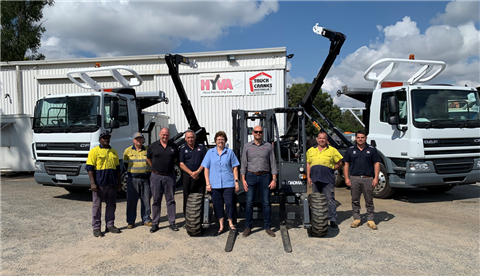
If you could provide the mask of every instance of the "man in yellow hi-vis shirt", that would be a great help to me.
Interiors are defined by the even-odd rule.
[[[334,186],[335,180],[334,171],[341,167],[343,158],[336,148],[327,145],[327,133],[321,131],[317,137],[318,146],[310,148],[307,152],[307,181],[309,186],[312,187],[312,191],[315,193],[321,192],[326,196],[329,213],[330,227],[337,228],[336,219],[337,216],[336,211],[336,207],[334,191]]]
[[[119,158],[116,150],[110,146],[110,140],[111,134],[107,131],[100,132],[99,139],[100,145],[94,148],[89,151],[86,166],[91,184],[92,196],[92,219],[93,235],[96,237],[101,237],[101,203],[106,202],[106,211],[105,216],[106,224],[106,228],[105,232],[120,233],[121,231],[114,226],[116,203],[116,192],[121,189],[120,173]]]
[[[140,197],[141,205],[141,214],[142,224],[146,226],[152,226],[151,211],[150,201],[151,197],[150,182],[151,168],[146,159],[147,147],[143,145],[145,140],[142,134],[138,132],[133,134],[133,145],[124,150],[123,161],[128,164],[127,175],[128,175],[127,182],[127,210],[126,208],[127,229],[131,229],[135,227],[138,200]]]

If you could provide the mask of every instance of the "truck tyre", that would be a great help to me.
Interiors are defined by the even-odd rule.
[[[345,182],[342,171],[340,170],[343,170],[343,167],[338,170],[336,170],[334,174],[335,174],[335,181],[334,186],[337,187],[341,187],[345,186]]]
[[[175,164],[174,166],[175,180],[175,185],[176,187],[181,186],[182,186],[182,171],[179,166],[180,165]]]
[[[122,187],[120,191],[117,191],[117,197],[120,198],[126,198],[127,194],[127,181],[128,177],[127,172],[124,172],[121,176],[121,181]]]
[[[202,226],[203,209],[203,205],[204,195],[200,193],[191,193],[188,198],[186,208],[186,215],[185,219],[186,223],[185,226],[188,236],[199,236],[203,234],[204,230]]]
[[[311,193],[308,197],[309,201],[310,217],[311,227],[307,229],[309,236],[317,237],[321,237],[326,235],[328,231],[328,210],[327,201],[325,195],[320,193]]]
[[[388,174],[386,169],[384,165],[380,163],[380,168],[379,181],[378,185],[374,188],[373,193],[373,197],[383,199],[391,197],[394,193],[395,189],[390,187],[389,182]]]
[[[446,186],[438,186],[426,187],[427,190],[433,193],[443,193],[449,191],[455,187],[453,186],[448,186],[444,185]]]

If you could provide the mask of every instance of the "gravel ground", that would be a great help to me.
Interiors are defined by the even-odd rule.
[[[289,223],[289,233],[293,249],[292,253],[284,252],[277,220],[273,220],[277,237],[269,238],[261,228],[263,222],[255,220],[253,232],[248,238],[238,235],[232,252],[224,252],[227,233],[215,238],[216,224],[207,230],[203,237],[189,237],[184,229],[174,232],[167,228],[166,207],[162,207],[161,230],[151,235],[148,227],[139,226],[131,230],[126,229],[125,215],[126,203],[124,199],[117,202],[116,225],[124,231],[119,235],[107,233],[103,238],[93,238],[91,224],[91,193],[71,194],[61,188],[40,186],[34,182],[32,175],[1,177],[1,275],[174,275],[204,275],[221,274],[234,275],[345,275],[349,274],[372,275],[480,275],[480,184],[460,186],[444,194],[431,194],[423,189],[398,192],[391,200],[375,200],[377,231],[370,230],[366,225],[366,217],[362,219],[363,225],[355,230],[349,227],[352,220],[349,189],[336,188],[339,229],[329,230],[328,236],[321,238],[309,238],[299,219]],[[184,219],[181,213],[182,199],[181,190],[177,188],[177,223],[182,227]],[[240,231],[244,229],[244,222],[241,218],[237,226]]]

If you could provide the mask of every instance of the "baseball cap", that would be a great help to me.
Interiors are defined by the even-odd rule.
[[[133,139],[141,137],[143,138],[143,135],[139,132],[137,132],[133,134]]]
[[[106,131],[102,131],[99,136],[99,138],[101,138],[107,136],[111,136],[110,132],[105,130]]]

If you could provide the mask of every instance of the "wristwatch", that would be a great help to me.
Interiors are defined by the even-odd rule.
[[[239,182],[238,178],[237,180],[236,178],[235,182]]]
[[[273,180],[273,181],[278,182],[278,179],[276,178],[274,179]]]

